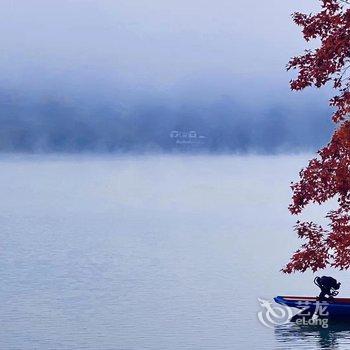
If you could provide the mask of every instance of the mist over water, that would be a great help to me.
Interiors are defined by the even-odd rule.
[[[229,96],[199,101],[192,101],[188,98],[181,102],[174,102],[169,99],[148,98],[147,100],[121,103],[96,99],[80,98],[76,100],[69,98],[63,99],[37,96],[28,97],[25,93],[0,91],[0,152],[96,152],[100,153],[113,152],[192,152],[266,153],[297,152],[316,149],[329,140],[333,126],[330,120],[331,111],[326,107],[321,107],[316,96],[312,96],[308,101],[305,97],[299,104],[293,106],[277,101],[259,106],[251,105],[245,100]]]
[[[295,74],[285,72],[285,66],[291,56],[301,53],[306,44],[290,17],[291,12],[315,10],[313,2],[302,0],[233,1],[229,0],[49,0],[1,0],[0,5],[0,198],[0,257],[0,350],[73,350],[127,350],[338,349],[349,349],[350,327],[323,330],[297,328],[289,324],[268,329],[258,322],[259,298],[270,299],[278,294],[316,295],[312,274],[284,276],[279,271],[299,244],[291,228],[295,221],[286,210],[290,197],[289,184],[311,156],[304,153],[318,149],[328,141],[334,127],[330,120],[329,91],[290,92],[288,82]],[[304,214],[320,222],[324,216],[319,208],[310,208]],[[348,290],[346,273],[331,273],[342,282],[345,297]]]
[[[316,149],[328,141],[331,133],[330,111],[327,107],[328,93],[306,91],[303,95],[289,92],[288,81],[293,75],[284,71],[290,57],[301,52],[305,47],[300,31],[292,22],[290,15],[295,10],[308,12],[316,8],[313,4],[300,0],[287,1],[271,0],[267,1],[234,2],[229,0],[209,1],[156,1],[64,0],[29,0],[19,3],[3,0],[0,5],[0,26],[3,53],[0,58],[0,152],[197,152],[264,153],[293,152]],[[184,138],[177,140],[169,137],[171,130],[186,134],[192,131],[204,137],[200,143]]]

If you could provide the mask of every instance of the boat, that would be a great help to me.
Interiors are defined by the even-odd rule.
[[[291,308],[295,308],[301,310],[300,312],[293,316],[290,320],[291,322],[295,322],[299,319],[309,319],[315,316],[322,318],[326,318],[332,321],[350,322],[350,298],[334,298],[326,300],[320,301],[317,297],[297,296],[278,296],[273,299],[277,303]]]

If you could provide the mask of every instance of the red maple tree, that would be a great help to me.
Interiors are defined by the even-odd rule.
[[[320,0],[321,8],[318,13],[312,14],[294,13],[293,18],[295,23],[301,27],[306,42],[316,38],[320,44],[315,50],[306,50],[303,55],[292,58],[286,68],[291,69],[297,69],[298,75],[291,83],[292,90],[301,90],[309,86],[314,86],[318,88],[328,83],[338,92],[330,101],[330,105],[335,109],[332,119],[336,125],[335,131],[327,145],[318,151],[318,156],[309,161],[308,166],[300,171],[300,181],[292,184],[293,197],[289,209],[292,214],[299,214],[308,204],[313,203],[321,204],[332,198],[337,198],[337,208],[328,212],[326,217],[329,221],[328,227],[325,228],[312,222],[297,222],[295,229],[298,235],[304,242],[299,250],[294,253],[289,263],[281,271],[288,273],[310,269],[314,271],[330,266],[341,269],[348,269],[350,265],[350,117],[350,78],[348,70],[350,66],[350,2],[339,0]]]

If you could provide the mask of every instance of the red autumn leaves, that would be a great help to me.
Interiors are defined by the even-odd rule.
[[[332,118],[336,125],[336,130],[327,146],[318,151],[318,156],[310,161],[307,167],[300,172],[300,181],[292,184],[293,196],[289,209],[292,214],[299,214],[307,204],[314,203],[321,204],[332,198],[337,198],[338,207],[328,213],[326,217],[329,221],[328,227],[324,228],[312,222],[297,222],[295,229],[298,235],[304,242],[299,250],[294,253],[289,263],[284,267],[283,271],[288,273],[310,269],[314,271],[330,266],[341,269],[350,268],[350,121],[348,116],[350,112],[350,41],[350,7],[345,1],[337,0],[322,0],[320,13],[308,15],[297,13],[293,15],[295,23],[302,27],[305,40],[318,39],[320,43],[319,47],[313,50],[307,50],[303,55],[292,58],[288,65],[288,69],[298,69],[298,77],[291,82],[291,89],[296,90],[301,90],[309,86],[321,87],[330,81],[338,94],[330,100],[330,105],[336,108]]]

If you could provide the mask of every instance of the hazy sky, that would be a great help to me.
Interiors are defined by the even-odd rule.
[[[247,1],[225,0],[208,1],[190,0],[21,0],[0,0],[0,32],[1,44],[0,67],[0,87],[23,88],[31,87],[31,91],[54,92],[58,94],[81,94],[87,92],[117,96],[159,95],[164,97],[181,98],[238,94],[256,99],[268,99],[270,95],[281,94],[288,91],[289,76],[283,70],[289,57],[301,51],[305,46],[298,29],[291,21],[290,14],[296,10],[308,11],[318,2],[307,0],[285,0]]]

